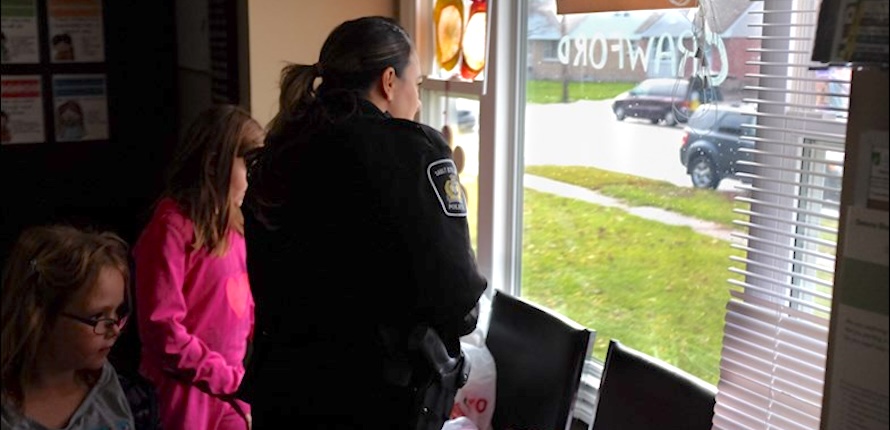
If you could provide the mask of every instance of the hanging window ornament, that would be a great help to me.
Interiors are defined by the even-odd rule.
[[[462,47],[461,76],[465,79],[474,79],[483,69],[485,65],[485,52],[487,20],[487,4],[486,0],[473,0],[471,4],[466,27],[462,41]]]
[[[434,19],[436,54],[437,61],[439,66],[446,71],[453,69],[456,65],[460,57],[461,46],[461,42],[463,35],[463,7],[462,0],[437,0],[434,10]]]

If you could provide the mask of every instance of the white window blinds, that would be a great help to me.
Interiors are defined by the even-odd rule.
[[[833,279],[849,85],[849,69],[827,68],[810,60],[820,0],[764,0],[761,7],[752,8],[749,25],[761,29],[750,52],[746,102],[756,104],[755,120],[744,138],[753,142],[754,173],[742,175],[749,179],[738,201],[737,241],[732,246],[744,251],[743,258],[734,258],[730,270],[742,275],[742,281],[730,280],[731,298],[727,306],[719,385],[713,425],[714,429],[819,429]]]

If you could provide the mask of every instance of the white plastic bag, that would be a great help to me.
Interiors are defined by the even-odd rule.
[[[479,430],[473,422],[466,417],[460,417],[452,419],[445,422],[441,430]]]
[[[450,417],[452,420],[462,417],[466,417],[480,430],[490,430],[495,405],[496,389],[496,368],[493,356],[485,345],[485,336],[481,328],[477,328],[474,332],[461,339],[461,347],[471,367],[468,382],[457,392]]]

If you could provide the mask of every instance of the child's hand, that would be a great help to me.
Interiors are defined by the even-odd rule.
[[[245,418],[247,425],[248,430],[252,430],[252,420],[251,413],[250,415],[249,413],[245,415]]]

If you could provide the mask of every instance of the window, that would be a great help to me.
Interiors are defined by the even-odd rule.
[[[543,60],[556,60],[557,58],[558,41],[548,41],[541,46],[542,51],[540,57]]]
[[[478,92],[479,108],[477,237],[480,263],[494,286],[533,299],[597,331],[594,359],[603,360],[608,339],[616,339],[721,386],[719,417],[728,428],[734,403],[727,403],[736,382],[758,372],[782,380],[758,367],[732,368],[748,355],[781,354],[737,336],[741,332],[780,325],[761,324],[775,311],[787,333],[815,338],[814,360],[804,369],[805,392],[791,403],[818,417],[821,383],[818,338],[825,335],[831,295],[846,104],[849,76],[807,61],[819,0],[772,1],[719,0],[721,14],[705,24],[695,20],[695,9],[578,14],[557,16],[554,0],[525,0],[519,3],[499,2],[493,10],[487,90]],[[738,142],[730,168],[702,165],[684,166],[679,151],[691,134],[680,112],[703,117],[734,110],[745,111],[731,137]],[[695,78],[699,99],[681,103],[634,103],[634,111],[615,109],[631,89],[650,78]],[[543,69],[544,35],[560,35],[556,53],[560,68]],[[769,381],[752,392],[778,406]],[[710,167],[713,181],[694,181],[704,167]],[[441,98],[442,84],[430,83],[427,94]],[[755,364],[798,374],[781,363]],[[771,406],[759,404],[746,412],[756,416]],[[777,340],[778,334],[764,331],[763,340]],[[689,228],[706,220],[710,230]],[[810,418],[792,417],[791,421],[811,424]],[[724,319],[728,301],[733,312]]]

